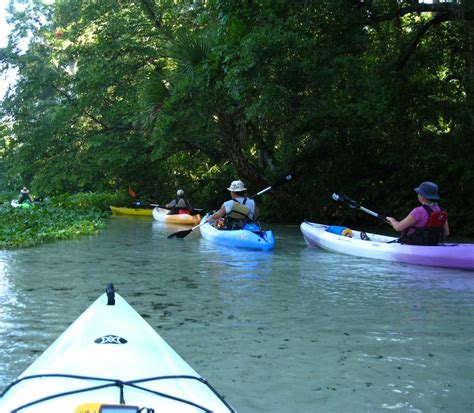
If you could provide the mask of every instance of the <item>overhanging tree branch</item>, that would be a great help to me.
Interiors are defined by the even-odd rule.
[[[149,0],[141,0],[141,4],[145,12],[153,23],[156,28],[158,29],[162,29],[162,23],[161,19],[157,14],[153,6]]]
[[[409,0],[408,5],[398,8],[393,6],[390,12],[378,15],[372,12],[368,13],[369,17],[365,24],[369,26],[393,20],[397,21],[401,18],[408,15],[412,14],[433,13],[433,18],[420,26],[413,40],[406,51],[400,59],[396,67],[397,71],[403,69],[410,57],[416,50],[422,39],[429,30],[431,28],[444,22],[453,21],[474,21],[474,7],[468,7],[466,3],[449,2],[429,4],[421,3],[417,0]],[[368,4],[373,5],[370,1]],[[394,2],[393,5],[398,4]]]
[[[445,3],[429,4],[414,2],[410,6],[398,8],[386,14],[376,15],[371,15],[367,22],[367,25],[371,25],[396,19],[410,14],[419,13],[429,13],[442,14],[448,17],[448,20],[474,20],[474,9],[470,8],[465,8],[462,4],[456,3]]]
[[[436,16],[421,27],[417,33],[414,39],[409,46],[407,50],[404,54],[399,61],[397,65],[397,70],[401,70],[405,66],[409,59],[416,49],[421,40],[427,31],[432,27],[439,24],[439,23],[451,20],[447,14],[437,14]]]

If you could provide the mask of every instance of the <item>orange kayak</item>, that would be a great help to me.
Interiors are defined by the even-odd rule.
[[[168,214],[169,210],[163,208],[155,207],[152,213],[155,220],[162,222],[173,224],[190,225],[194,226],[200,223],[201,217],[199,214],[192,215],[186,214]]]

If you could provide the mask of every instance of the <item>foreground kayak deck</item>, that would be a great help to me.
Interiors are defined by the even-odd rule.
[[[326,231],[329,226],[310,222],[303,222],[300,227],[306,243],[311,247],[318,247],[333,252],[369,258],[379,259],[421,265],[474,270],[474,244],[448,244],[436,246],[420,246],[396,243],[397,238],[369,233],[366,234],[370,240],[362,240],[360,231],[352,231],[352,237],[343,236]]]
[[[152,212],[154,219],[160,222],[163,222],[171,224],[191,225],[193,226],[198,225],[201,220],[201,216],[198,214],[194,215],[184,214],[169,214],[169,210],[163,208],[155,207]]]
[[[218,244],[233,247],[268,251],[274,249],[275,245],[275,238],[272,230],[255,232],[247,230],[220,230],[209,224],[200,226],[200,231],[203,238]],[[207,215],[202,220],[201,224],[207,220]]]
[[[152,216],[153,209],[149,208],[136,208],[120,207],[110,206],[111,212],[115,215],[123,215],[144,216]]]
[[[115,305],[108,305],[109,294],[103,294],[20,376],[18,380],[8,387],[0,397],[0,411],[34,413],[46,412],[71,413],[81,405],[91,403],[132,405],[160,412],[234,412],[231,406],[170,347],[120,295],[114,294]]]

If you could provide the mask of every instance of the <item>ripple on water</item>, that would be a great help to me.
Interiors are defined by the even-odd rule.
[[[0,254],[0,387],[4,387],[32,362],[104,289],[107,282],[114,282],[117,290],[182,356],[228,398],[238,411],[248,413],[304,411],[345,412],[463,412],[474,411],[472,398],[474,335],[474,278],[471,272],[419,267],[340,255],[306,247],[297,227],[274,227],[278,245],[273,252],[254,252],[216,247],[194,233],[182,240],[167,240],[166,235],[182,228],[171,227],[146,219],[112,219],[108,229],[96,236]]]

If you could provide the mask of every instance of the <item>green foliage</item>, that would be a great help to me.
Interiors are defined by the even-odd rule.
[[[471,47],[474,29],[468,2],[418,4],[407,0],[370,2],[335,0],[287,1],[237,0],[134,2],[65,0],[50,6],[37,2],[12,16],[13,29],[9,45],[0,51],[1,66],[18,68],[18,80],[14,91],[2,103],[0,182],[12,189],[27,185],[42,194],[125,191],[129,185],[143,197],[161,202],[172,198],[177,187],[184,187],[196,206],[218,206],[227,195],[225,188],[232,179],[241,178],[255,193],[288,169],[299,171],[298,181],[260,199],[266,219],[299,221],[304,218],[319,220],[355,220],[365,225],[371,219],[337,207],[329,199],[333,191],[345,192],[381,211],[402,218],[416,202],[411,189],[424,180],[437,181],[455,233],[474,233],[474,199],[471,194],[474,123],[474,55]],[[28,34],[28,50],[18,47]],[[107,200],[91,202],[106,207]]]
[[[5,192],[0,192],[0,204],[6,203],[6,204],[10,205],[10,203],[13,199],[17,199],[19,195],[19,193],[12,191],[3,191]]]
[[[91,193],[79,193],[71,195],[63,195],[52,197],[49,201],[51,206],[71,210],[87,212],[87,211],[96,210],[104,212],[110,212],[110,205],[116,205],[120,206],[129,203],[129,197],[125,192],[109,193]]]
[[[86,212],[72,209],[66,209],[49,206],[37,206],[28,209],[18,208],[13,208],[9,206],[0,207],[0,222],[2,222],[0,234],[0,248],[5,249],[34,246],[40,244],[57,240],[75,238],[82,235],[89,235],[96,234],[101,228],[105,227],[105,222],[104,215],[97,211],[90,211]]]
[[[96,234],[99,230],[105,227],[107,218],[110,214],[110,205],[125,205],[130,202],[129,197],[125,192],[109,193],[80,193],[72,195],[62,195],[44,199],[42,202],[36,202],[32,208],[14,208],[10,206],[11,199],[15,199],[17,194],[6,192],[0,194],[0,201],[5,201],[0,208],[0,248],[18,248],[27,247],[58,240],[75,238],[79,236]]]

